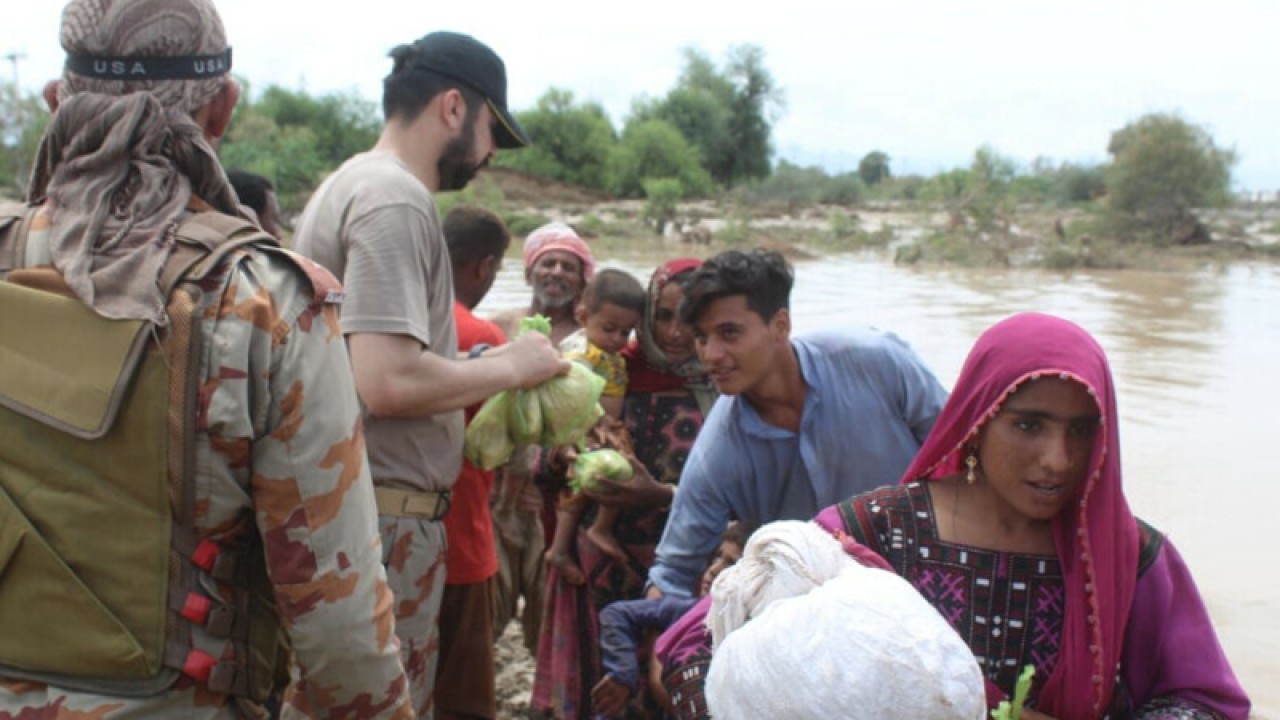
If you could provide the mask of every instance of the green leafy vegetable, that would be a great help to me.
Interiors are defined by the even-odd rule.
[[[992,720],[1019,720],[1036,671],[1033,665],[1028,664],[1024,668],[1017,681],[1013,701],[1001,701],[995,710],[991,712]]]
[[[464,441],[464,456],[475,466],[483,470],[492,470],[505,463],[514,451],[515,445],[508,428],[508,418],[511,402],[511,393],[503,392],[490,397],[473,418],[466,430]]]
[[[464,455],[473,465],[484,470],[491,470],[507,462],[517,446],[532,444],[551,446],[581,443],[585,435],[604,413],[598,402],[606,382],[588,368],[571,362],[571,371],[566,375],[554,377],[532,389],[504,391],[495,395],[485,402],[468,427],[465,436]],[[549,336],[551,330],[550,321],[544,316],[536,315],[522,319],[519,332],[539,332]]]
[[[550,320],[545,316],[538,314],[521,319],[517,335],[529,331],[536,331],[549,337],[552,331],[552,326]]]
[[[514,390],[507,393],[512,396],[509,405],[509,428],[513,442],[518,445],[534,444],[540,441],[544,428],[540,394],[535,390]]]
[[[573,475],[569,485],[575,491],[599,489],[600,479],[605,478],[617,482],[625,482],[631,479],[634,471],[631,464],[624,455],[613,449],[606,448],[579,454],[574,464]]]
[[[606,381],[587,368],[577,363],[570,363],[570,372],[563,376],[554,377],[536,388],[541,404],[543,429],[542,444],[552,446],[578,443],[603,414],[598,402]]]

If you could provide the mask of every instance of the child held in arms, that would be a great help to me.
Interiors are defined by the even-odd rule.
[[[606,381],[600,401],[605,413],[595,434],[605,436],[604,444],[619,450],[629,456],[633,454],[629,439],[620,420],[628,379],[625,361],[620,354],[643,314],[645,303],[645,292],[639,281],[627,272],[615,269],[602,269],[597,272],[584,290],[581,300],[575,310],[576,318],[582,329],[565,338],[559,347],[566,358],[583,363]],[[570,554],[574,533],[591,502],[585,495],[566,489],[558,507],[556,527],[551,548],[547,551],[547,559],[569,583],[580,584],[585,581],[582,572]],[[602,551],[620,562],[625,562],[625,556],[612,530],[619,509],[599,506],[595,520],[585,533]]]
[[[743,522],[735,521],[729,523],[716,553],[703,575],[694,597],[667,596],[614,602],[604,608],[599,616],[601,660],[604,676],[591,691],[594,712],[609,717],[621,717],[639,688],[639,660],[637,652],[646,633],[656,636],[685,614],[700,598],[708,594],[716,576],[739,561],[752,528]],[[668,714],[672,714],[671,701],[663,685],[662,667],[650,653],[649,687]]]

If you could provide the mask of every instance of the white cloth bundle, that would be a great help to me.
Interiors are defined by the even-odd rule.
[[[707,622],[715,650],[728,634],[762,612],[776,600],[802,595],[825,582],[838,576],[842,570],[856,563],[827,531],[813,523],[800,521],[778,521],[763,526],[754,532],[744,548],[741,560],[720,574],[716,579],[710,592],[712,603]]]
[[[984,682],[976,662],[965,642],[910,584],[890,572],[865,567],[848,557],[835,539],[813,524],[777,523],[758,530],[752,542],[764,535],[772,560],[747,571],[744,577],[729,576],[748,562],[751,546],[744,551],[744,560],[716,579],[709,623],[720,635],[707,678],[706,698],[714,720],[829,720],[833,718],[863,718],[879,720],[981,720],[986,714]],[[815,561],[809,571],[797,570],[807,558]],[[716,607],[724,598],[732,598],[730,607]],[[834,562],[833,551],[843,557],[845,562]]]

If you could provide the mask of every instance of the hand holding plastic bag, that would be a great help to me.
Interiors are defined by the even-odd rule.
[[[507,462],[516,446],[534,444],[549,446],[578,444],[604,413],[598,403],[605,381],[586,367],[572,362],[569,373],[554,377],[531,389],[502,391],[487,400],[466,430],[463,455],[481,470],[491,470]],[[536,315],[521,321],[519,334],[537,331],[549,336],[551,327],[546,317]]]

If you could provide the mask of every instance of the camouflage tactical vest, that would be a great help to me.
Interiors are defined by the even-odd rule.
[[[167,298],[168,327],[158,328],[147,322],[104,319],[67,293],[59,275],[51,267],[25,268],[27,230],[36,208],[0,204],[0,677],[27,679],[83,691],[126,697],[150,696],[167,690],[182,674],[197,679],[213,691],[263,701],[280,682],[287,652],[259,541],[237,548],[198,539],[194,526],[195,429],[203,338],[199,321],[207,305],[219,301],[199,285],[236,248],[275,241],[246,221],[212,212],[194,214],[176,229],[177,242],[159,280]],[[191,648],[192,625],[203,625],[211,636],[225,638],[230,651],[218,658]],[[233,590],[229,605],[201,587],[214,581]]]

